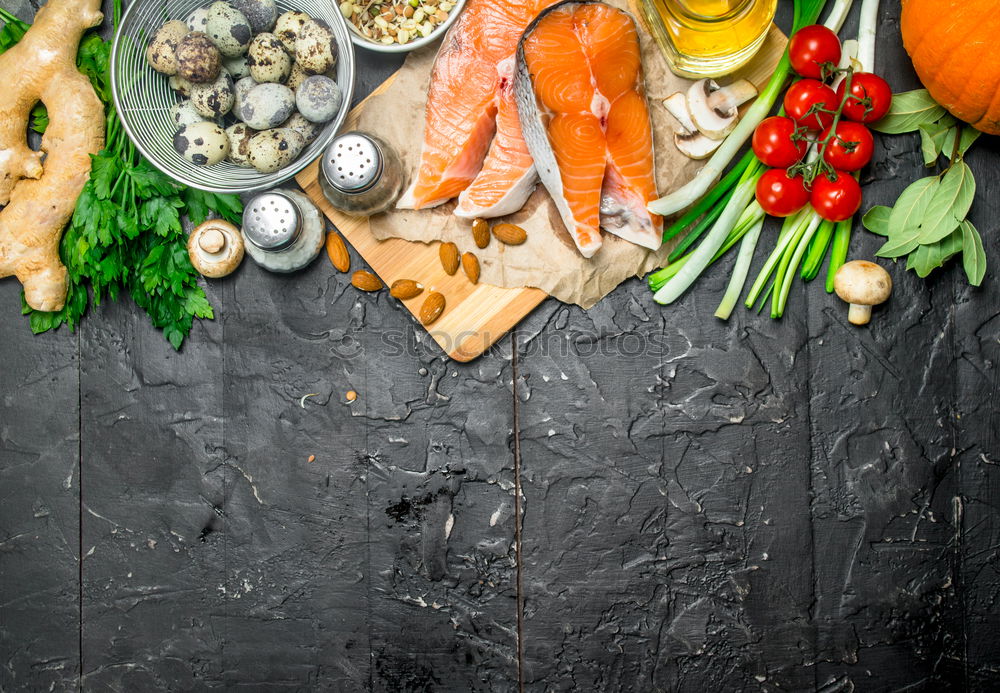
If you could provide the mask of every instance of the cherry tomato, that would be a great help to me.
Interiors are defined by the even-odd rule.
[[[836,169],[851,172],[858,171],[868,164],[873,155],[874,141],[872,134],[863,124],[849,121],[840,121],[837,125],[836,134],[827,145],[824,154],[824,159]],[[830,128],[826,128],[820,136],[820,141],[825,140],[830,133]]]
[[[820,25],[812,25],[803,28],[792,37],[788,46],[789,56],[793,69],[801,76],[814,79],[822,79],[822,65],[831,62],[835,68],[841,60],[842,50],[841,44],[836,34],[827,27]]]
[[[784,107],[787,115],[801,125],[811,130],[822,130],[830,126],[834,118],[833,113],[819,112],[809,114],[810,109],[816,104],[829,111],[835,111],[840,104],[836,100],[836,94],[830,87],[816,80],[810,79],[803,79],[791,86],[786,93],[784,99]]]
[[[872,73],[861,72],[853,74],[851,82],[851,94],[844,105],[843,116],[855,122],[871,123],[881,119],[887,114],[890,109],[892,101],[892,92],[890,87],[884,79]],[[838,105],[843,99],[847,83],[845,79],[838,88],[836,98]]]
[[[792,139],[796,129],[794,121],[786,117],[774,116],[766,119],[757,126],[752,139],[752,147],[755,154],[765,165],[775,168],[787,168],[799,162],[805,154],[809,144],[805,139],[797,140]]]
[[[841,171],[836,171],[834,181],[826,175],[820,175],[814,180],[810,200],[814,209],[820,217],[827,220],[837,222],[845,220],[854,215],[860,207],[862,199],[861,187],[851,174]]]
[[[778,217],[787,217],[801,210],[810,201],[810,193],[805,187],[803,178],[799,175],[793,178],[788,176],[786,170],[778,168],[767,170],[757,183],[756,192],[756,198],[761,207],[767,214]]]

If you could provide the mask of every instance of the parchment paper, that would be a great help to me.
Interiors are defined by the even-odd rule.
[[[505,246],[493,239],[486,249],[478,249],[471,238],[471,221],[452,216],[455,201],[427,210],[393,210],[370,218],[371,233],[379,240],[396,237],[419,242],[452,241],[463,251],[473,252],[481,262],[481,282],[503,287],[538,287],[561,301],[589,308],[631,276],[641,276],[665,264],[672,242],[655,253],[603,232],[603,246],[590,260],[580,256],[545,188],[540,183],[520,212],[491,222],[509,221],[526,229],[528,241],[520,246]],[[423,136],[424,114],[432,66],[438,47],[434,45],[411,53],[388,90],[368,101],[360,116],[359,129],[380,135],[399,152],[409,179],[418,166]],[[674,75],[639,17],[638,23],[647,97],[652,120],[657,184],[661,196],[685,183],[704,163],[685,158],[673,144],[673,120],[661,102],[671,94],[684,90],[692,83]],[[774,30],[755,62],[763,60],[774,37]],[[610,4],[628,11],[628,0],[608,0]],[[778,59],[767,58],[771,67]]]

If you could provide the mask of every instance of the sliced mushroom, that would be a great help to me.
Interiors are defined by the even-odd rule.
[[[839,268],[834,279],[834,288],[839,297],[850,304],[848,318],[850,323],[856,325],[866,325],[870,320],[872,306],[884,303],[890,296],[893,286],[891,277],[886,270],[877,264],[866,261],[857,260],[846,263]]]
[[[675,144],[680,151],[691,159],[700,160],[708,158],[711,154],[721,146],[723,140],[714,140],[698,132],[687,134],[676,132],[674,136]]]
[[[244,245],[241,233],[237,227],[230,223],[220,219],[212,219],[204,222],[192,231],[187,244],[189,256],[194,267],[199,273],[208,278],[220,278],[233,272],[240,264],[244,255]]]
[[[735,111],[744,104],[757,97],[759,91],[752,83],[744,79],[740,79],[727,86],[716,89],[708,96],[708,104],[710,108],[725,112]]]
[[[692,120],[700,132],[713,139],[724,139],[735,127],[739,119],[738,106],[756,95],[756,89],[748,81],[740,80],[722,89],[713,79],[703,79],[694,83],[687,92],[687,106]]]
[[[677,92],[662,101],[664,106],[680,126],[675,128],[675,132],[688,135],[696,133],[697,129],[688,112],[686,96],[682,92]]]

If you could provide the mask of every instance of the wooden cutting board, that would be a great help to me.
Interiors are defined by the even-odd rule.
[[[416,317],[428,291],[439,291],[447,298],[446,310],[437,321],[428,327],[428,333],[449,357],[458,361],[466,362],[478,357],[511,329],[548,296],[544,291],[531,288],[503,288],[482,284],[472,285],[461,269],[452,277],[445,273],[439,259],[439,242],[427,244],[397,239],[378,241],[371,233],[367,217],[353,217],[334,209],[323,195],[318,182],[318,160],[299,173],[296,179],[304,191],[322,210],[344,237],[388,286],[397,279],[412,279],[424,285],[425,291],[419,296],[402,303]],[[346,120],[343,131],[354,129],[367,99],[354,108]],[[381,94],[393,82],[394,74],[367,98]]]
[[[397,239],[378,241],[371,233],[368,218],[347,215],[333,208],[322,193],[318,180],[319,165],[317,160],[296,176],[297,182],[387,286],[399,279],[412,279],[424,285],[425,291],[419,296],[402,303],[416,317],[428,291],[439,291],[446,297],[447,305],[441,317],[428,328],[428,333],[450,358],[463,362],[471,361],[483,353],[525,317],[548,296],[544,291],[532,288],[502,288],[484,284],[472,285],[460,269],[453,277],[445,274],[439,259],[439,242],[421,243]],[[778,40],[770,40],[743,72],[743,76],[758,84],[765,82],[770,73],[768,66],[777,63],[786,42],[779,29],[772,24],[771,31]],[[394,74],[351,111],[343,127],[344,132],[355,129],[360,115],[369,99],[386,91],[395,79]],[[632,4],[637,18],[642,14]]]

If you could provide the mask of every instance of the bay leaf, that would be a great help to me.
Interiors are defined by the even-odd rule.
[[[876,252],[876,256],[887,258],[897,258],[912,252],[921,246],[918,239],[919,229],[912,229],[905,235],[900,233],[894,237],[890,237],[888,241]]]
[[[958,152],[959,156],[963,156],[966,152],[982,133],[971,127],[962,127]],[[956,134],[959,129],[957,126],[946,130],[939,152],[950,159],[954,151]]]
[[[975,196],[976,184],[972,171],[964,161],[957,161],[944,175],[927,208],[922,221],[919,239],[922,244],[934,243],[941,240],[954,231],[968,214]]]
[[[962,240],[963,266],[969,281],[974,286],[980,286],[986,271],[987,261],[982,239],[978,231],[967,219],[961,224]]]
[[[872,129],[887,134],[897,134],[916,131],[922,123],[934,123],[946,115],[945,109],[934,101],[926,89],[920,89],[894,95],[889,113],[882,119],[871,125]]]
[[[920,225],[933,198],[940,185],[940,179],[936,176],[930,176],[916,181],[908,186],[901,194],[892,210],[889,220],[887,231],[890,238],[909,232],[916,231]],[[915,238],[919,237],[919,233],[911,234]]]
[[[865,228],[871,232],[883,236],[888,236],[889,219],[892,211],[892,209],[886,206],[873,206],[863,217],[862,222]]]
[[[925,166],[930,167],[934,166],[937,160],[944,150],[944,145],[950,129],[937,123],[924,123],[919,126],[919,130],[921,137],[921,145]]]

